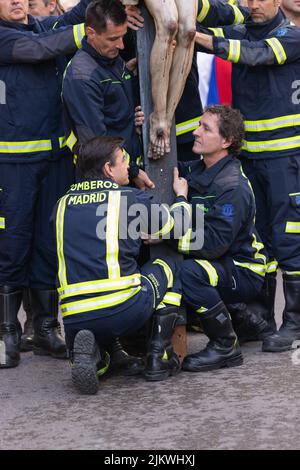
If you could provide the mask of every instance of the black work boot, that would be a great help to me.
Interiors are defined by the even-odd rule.
[[[72,381],[75,387],[83,394],[91,395],[97,393],[99,384],[99,377],[105,373],[109,365],[109,356],[107,353],[106,359],[102,359],[99,348],[95,340],[94,334],[88,330],[81,330],[76,335],[74,342],[73,349],[71,353],[71,371]]]
[[[266,352],[283,352],[300,346],[300,341],[297,345],[297,340],[300,340],[300,276],[296,275],[289,275],[283,274],[283,284],[285,300],[285,308],[283,314],[283,321],[278,333],[275,334],[267,338],[263,341],[262,350]]]
[[[33,350],[35,355],[50,355],[53,357],[62,359],[67,358],[67,354],[65,342],[61,336],[60,325],[57,318],[58,314],[58,295],[56,290],[46,290],[30,289],[30,302],[33,313],[34,335],[34,346]]]
[[[266,320],[252,312],[246,304],[242,303],[226,305],[230,314],[232,319],[232,323],[234,330],[237,335],[240,344],[251,341],[257,341],[262,340],[266,337],[272,335],[274,332],[272,328],[269,325]]]
[[[24,324],[23,333],[21,337],[21,344],[20,348],[21,352],[27,352],[33,350],[33,338],[34,334],[33,325],[33,316],[31,308],[30,301],[29,289],[27,288],[23,290],[23,296],[22,300],[23,304],[23,308],[26,314],[26,320]]]
[[[21,303],[22,295],[22,289],[19,289],[7,286],[1,286],[0,289],[0,368],[9,368],[18,366],[20,359],[20,344],[21,326],[17,317]]]
[[[147,381],[161,381],[167,379],[170,375],[174,375],[180,371],[180,362],[177,356],[173,350],[172,342],[171,342],[173,333],[178,317],[178,309],[171,307],[165,307],[154,312],[152,318],[152,325],[148,349],[145,373],[144,375]]]
[[[145,366],[143,361],[141,358],[129,355],[123,348],[120,342],[119,338],[115,338],[112,343],[108,351],[110,356],[110,371],[114,372],[115,371],[123,375],[128,376],[132,376],[141,374],[144,370]]]
[[[228,311],[223,302],[220,302],[212,308],[208,310],[203,314],[202,323],[204,332],[210,340],[204,349],[197,353],[186,356],[182,365],[182,369],[186,371],[198,372],[218,369],[224,367],[232,367],[241,365],[243,361],[242,355],[236,335],[233,329],[231,319]]]
[[[227,305],[229,311],[232,317],[232,322],[240,343],[244,343],[250,341],[262,341],[269,336],[273,335],[276,331],[275,315],[274,311],[276,288],[276,273],[266,274],[263,286],[260,292],[255,299],[247,304],[242,303]]]

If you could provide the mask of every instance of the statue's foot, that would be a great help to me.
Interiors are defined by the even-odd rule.
[[[149,158],[158,159],[162,157],[166,154],[170,152],[170,129],[167,124],[167,121],[156,116],[154,112],[150,116],[150,141]]]

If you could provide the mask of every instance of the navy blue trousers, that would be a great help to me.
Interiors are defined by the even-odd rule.
[[[204,267],[195,260],[191,259],[183,262],[180,275],[182,284],[183,296],[184,300],[196,310],[200,310],[201,313],[212,308],[218,303],[222,301],[226,304],[230,304],[242,302],[248,302],[254,298],[260,292],[265,278],[254,273],[246,268],[236,266],[228,259],[226,263],[219,261],[204,261]]]
[[[168,282],[165,271],[161,265],[154,264],[150,261],[145,264],[141,269],[142,279],[142,288],[134,297],[119,305],[109,308],[96,310],[92,312],[82,313],[63,318],[64,323],[66,344],[68,349],[72,350],[75,337],[80,330],[86,329],[92,331],[99,346],[105,349],[110,346],[114,338],[128,335],[140,329],[151,317],[154,311],[163,300],[166,292],[173,292],[181,295],[181,284],[176,265],[170,258],[162,258],[170,267],[174,277],[173,288],[168,288]]]
[[[257,210],[256,217],[256,226],[258,231],[267,250],[269,261],[275,259],[277,260],[280,267],[283,271],[300,272],[300,154],[299,157],[289,157],[258,160],[241,159],[244,171],[251,183],[255,196]]]
[[[38,289],[54,289],[57,270],[54,237],[54,229],[49,220],[54,206],[57,201],[69,188],[73,181],[74,175],[74,170],[71,157],[69,155],[58,160],[52,161],[44,161],[33,163],[26,162],[22,163],[0,163],[0,217],[5,219],[4,228],[0,229],[0,285],[8,285],[14,287],[30,287]]]

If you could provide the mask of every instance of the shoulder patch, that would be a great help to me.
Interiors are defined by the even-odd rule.
[[[282,37],[286,35],[288,31],[289,30],[285,27],[286,28],[281,28],[277,30],[275,36],[280,37]]]

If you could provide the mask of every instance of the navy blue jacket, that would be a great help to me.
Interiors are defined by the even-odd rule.
[[[263,246],[254,225],[255,213],[255,202],[253,193],[248,180],[242,172],[240,161],[231,156],[227,156],[211,167],[207,169],[202,160],[186,163],[180,163],[180,174],[187,179],[189,187],[189,194],[188,199],[192,206],[193,216],[192,227],[185,236],[180,239],[176,246],[177,249],[188,257],[211,260],[226,259],[234,260],[235,264],[244,267],[261,276],[265,276],[266,259],[263,253]]]
[[[176,202],[170,209],[164,205],[153,205],[149,193],[129,187],[120,187],[109,179],[100,179],[91,181],[82,181],[73,185],[65,196],[61,198],[54,209],[53,218],[56,228],[58,267],[58,279],[62,316],[72,318],[75,313],[90,312],[120,304],[137,294],[141,287],[141,276],[137,261],[141,245],[141,232],[167,238],[175,236],[177,232],[184,234],[186,230],[181,222],[185,214],[190,223],[190,206],[183,196],[176,198]]]
[[[123,137],[125,141],[125,148],[131,157],[131,161],[135,162],[141,154],[141,144],[134,124],[135,106],[135,99],[133,87],[133,78],[130,72],[126,69],[124,60],[119,56],[114,59],[109,59],[102,56],[92,47],[88,43],[84,37],[81,50],[77,52],[67,68],[63,83],[63,98],[66,133],[72,148],[77,139],[81,144],[96,136],[106,135]],[[75,138],[71,139],[73,134]]]
[[[280,9],[278,13],[272,20],[262,24],[255,23],[248,19],[245,23],[232,26],[204,29],[204,31],[214,35],[213,42],[213,52],[218,56],[233,62],[232,77],[233,107],[238,108],[244,116],[246,135],[241,155],[251,159],[272,158],[288,156],[298,156],[300,149],[300,110],[299,87],[300,65],[300,29],[290,24]]]
[[[78,24],[84,21],[85,9],[90,0],[81,0],[81,2],[69,12],[58,17],[36,18],[28,16],[28,25],[15,22],[0,21],[0,85],[1,90],[0,99],[0,162],[11,162],[38,161],[44,159],[55,159],[67,151],[63,140],[64,132],[62,121],[61,90],[62,75],[66,64],[64,55],[73,54],[81,45],[81,40],[84,34],[84,24]]]

